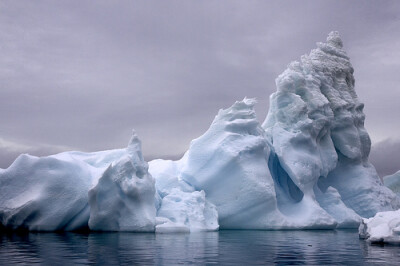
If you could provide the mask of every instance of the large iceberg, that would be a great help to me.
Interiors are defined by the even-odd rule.
[[[363,218],[373,217],[377,212],[397,210],[400,206],[400,200],[391,190],[383,186],[374,168],[368,161],[371,143],[364,124],[363,104],[359,102],[354,89],[353,69],[337,32],[331,32],[326,43],[318,43],[316,48],[298,62],[292,62],[276,80],[277,90],[270,98],[270,109],[263,125],[259,123],[254,110],[255,100],[247,98],[219,111],[209,129],[200,137],[192,141],[189,149],[181,159],[176,161],[158,159],[147,163],[143,159],[140,141],[135,132],[127,148],[93,153],[67,152],[40,158],[23,154],[7,169],[0,169],[0,225],[10,229],[47,230],[73,230],[86,229],[106,231],[177,232],[212,231],[220,229],[304,229],[357,228]]]

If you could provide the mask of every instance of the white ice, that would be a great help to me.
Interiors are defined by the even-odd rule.
[[[148,172],[148,165],[143,158],[141,148],[141,143],[135,132],[126,150],[127,154],[123,156],[116,162],[111,164],[102,175],[95,186],[89,190],[90,219],[88,223],[91,230],[112,231],[140,231],[149,232],[154,231],[156,211],[155,204],[155,192],[154,179]]]
[[[143,230],[143,223],[148,232],[154,230],[155,217],[154,196],[154,182],[147,172],[146,164],[139,155],[140,146],[132,140],[128,148],[93,153],[67,152],[40,158],[24,154],[19,156],[16,160],[8,169],[0,170],[0,221],[3,226],[10,229],[26,229],[34,231],[76,230],[88,228],[89,217],[94,230]],[[106,219],[102,219],[102,213],[111,216]],[[91,200],[89,205],[88,191],[91,190]],[[112,210],[111,206],[121,208]],[[137,216],[137,220],[128,221]],[[140,227],[131,227],[136,223]],[[131,165],[127,162],[129,157]],[[148,209],[150,205],[154,210]],[[101,210],[95,209],[101,206]],[[149,219],[152,223],[146,223]],[[139,178],[141,174],[143,181]],[[136,222],[142,220],[146,222]]]
[[[218,214],[214,205],[207,200],[204,190],[197,191],[190,185],[178,177],[179,162],[159,160],[155,160],[150,163],[150,171],[156,179],[156,185],[157,195],[156,193],[157,219],[156,232],[162,233],[179,232],[212,231],[218,230]]]
[[[220,228],[227,229],[261,229],[274,228],[281,225],[284,219],[278,211],[273,181],[268,169],[269,148],[263,131],[256,119],[254,108],[255,101],[251,99],[247,99],[235,103],[232,107],[225,110],[220,110],[207,132],[197,139],[193,140],[188,151],[181,160],[175,163],[180,167],[164,169],[165,173],[170,173],[193,187],[196,191],[204,191],[206,197],[217,209]],[[150,170],[153,174],[153,169],[158,169],[165,163],[159,160],[150,163]],[[158,183],[158,174],[154,174]]]
[[[370,218],[365,218],[360,225],[359,232],[360,238],[366,239],[368,242],[375,243],[381,243],[400,244],[400,210],[393,211],[381,212],[377,213],[374,217]]]

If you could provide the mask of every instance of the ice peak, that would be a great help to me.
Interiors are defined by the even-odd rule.
[[[249,98],[245,97],[242,101],[237,101],[229,108],[227,109],[232,109],[237,111],[240,110],[249,109],[253,110],[255,105],[257,102],[258,101],[254,98]]]
[[[255,114],[254,107],[257,102],[255,98],[249,98],[245,97],[242,101],[237,101],[230,107],[226,109],[220,109],[218,115],[216,116],[216,120],[225,120],[231,122],[237,119],[250,119],[252,120],[256,118]]]
[[[248,106],[254,107],[253,106],[257,103],[257,99],[255,98],[249,98],[245,97],[242,102]]]
[[[143,160],[143,158],[141,148],[141,142],[135,130],[133,128],[132,132],[132,136],[127,147],[127,151],[131,154],[137,154],[137,155],[142,162]]]
[[[133,128],[132,133],[132,135],[128,145],[128,148],[132,146],[136,146],[138,142],[139,144],[140,142],[140,141],[137,134],[135,130]]]
[[[264,134],[264,131],[257,120],[255,111],[254,106],[257,101],[253,98],[249,98],[245,97],[242,101],[237,101],[230,107],[226,109],[220,109],[212,124],[212,128],[225,131],[234,132],[238,134],[249,135],[247,134],[258,136]]]
[[[327,43],[337,48],[341,48],[343,47],[343,43],[340,36],[338,31],[333,31],[329,33],[327,39]]]

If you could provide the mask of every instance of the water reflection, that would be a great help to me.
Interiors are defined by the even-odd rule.
[[[0,234],[0,265],[19,264],[92,264],[111,264],[125,265],[130,264],[153,265],[201,264],[261,264],[305,264],[310,265],[345,264],[358,265],[386,263],[396,265],[400,259],[400,246],[371,246],[359,239],[357,232],[353,231],[222,231],[217,232],[182,234],[92,233],[88,234],[70,233],[56,233]]]

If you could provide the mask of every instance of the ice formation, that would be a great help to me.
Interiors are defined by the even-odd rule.
[[[98,170],[94,167],[90,167],[86,162],[79,160],[68,154],[62,154],[62,155],[39,158],[27,155],[20,155],[16,160],[8,169],[1,171],[0,176],[0,215],[1,223],[6,227],[12,229],[46,230],[50,231],[57,230],[72,230],[87,227],[87,223],[89,216],[88,198],[87,193],[91,185],[93,177],[91,170]]]
[[[399,171],[394,174],[383,177],[383,181],[385,186],[389,188],[399,197],[400,197],[400,171]]]
[[[181,179],[194,186],[195,190],[204,190],[208,200],[217,207],[220,227],[226,229],[262,229],[271,228],[282,224],[283,217],[277,210],[277,204],[273,181],[268,169],[269,148],[265,137],[265,133],[257,121],[254,109],[255,100],[251,99],[245,99],[236,103],[226,110],[220,110],[206,133],[202,136],[192,141],[189,149],[179,163],[181,166],[178,175]]]
[[[155,217],[154,196],[154,182],[147,172],[147,164],[141,157],[140,145],[134,135],[128,148],[93,153],[67,152],[40,158],[24,154],[19,156],[16,160],[8,169],[0,170],[0,221],[3,226],[10,229],[25,229],[35,231],[75,230],[87,229],[90,224],[93,230],[128,230],[139,231],[145,228],[149,231],[154,230]]]
[[[276,80],[277,92],[270,96],[270,109],[263,126],[278,158],[280,171],[286,175],[292,184],[288,193],[290,197],[299,199],[299,204],[304,200],[315,202],[313,208],[321,207],[338,222],[355,224],[358,220],[354,212],[363,217],[371,217],[379,211],[396,209],[400,207],[399,199],[383,186],[374,168],[368,161],[371,143],[367,132],[364,127],[363,104],[359,102],[354,89],[353,69],[348,57],[343,49],[343,44],[337,32],[330,32],[326,43],[317,43],[318,48],[311,51],[310,55],[304,55],[299,62],[292,62],[289,66]],[[276,172],[271,168],[272,173]]]
[[[160,160],[155,160],[150,163],[150,171],[156,179],[156,188],[157,192],[156,196],[157,218],[156,232],[164,233],[167,232],[183,232],[206,231],[213,231],[218,230],[219,226],[218,221],[218,214],[215,206],[206,199],[205,191],[197,191],[191,185],[179,178],[179,162]]]
[[[317,48],[301,58],[300,62],[294,62],[276,79],[277,91],[270,98],[270,110],[264,123],[260,126],[254,110],[255,100],[246,98],[225,109],[221,109],[205,134],[192,141],[189,149],[179,161],[154,160],[147,165],[142,156],[141,145],[135,133],[126,149],[115,150],[93,153],[68,152],[41,158],[22,154],[8,169],[0,169],[0,221],[2,226],[12,229],[45,230],[72,230],[85,229],[110,231],[191,232],[224,229],[293,229],[354,228],[358,227],[362,217],[371,217],[381,211],[392,211],[400,207],[400,200],[391,190],[383,186],[374,168],[368,161],[371,142],[364,126],[363,104],[359,102],[354,89],[353,69],[337,32],[331,32],[326,43],[318,43]]]
[[[400,244],[400,210],[396,211],[392,211],[382,212],[377,213],[374,217],[370,218],[364,218],[361,223],[359,229],[359,237],[365,239],[369,242],[374,243],[381,243]]]
[[[154,230],[156,213],[155,202],[155,194],[154,179],[148,172],[148,165],[143,158],[141,148],[141,144],[135,132],[126,150],[128,152],[116,162],[108,166],[94,187],[90,189],[88,193],[89,197],[90,217],[88,223],[90,230],[115,231],[142,231],[146,232]]]
[[[172,189],[164,184],[171,184],[175,182],[166,182],[168,176],[179,180],[186,185],[190,183],[196,190],[204,191],[208,200],[217,207],[220,229],[275,229],[312,228],[317,229],[341,227],[358,227],[360,218],[340,201],[340,195],[331,187],[320,200],[326,209],[332,212],[338,212],[335,218],[328,214],[310,194],[303,195],[279,165],[279,159],[271,149],[266,133],[256,119],[254,108],[255,100],[246,98],[227,109],[219,111],[207,132],[202,136],[192,141],[189,149],[182,159],[176,162],[159,160],[150,162],[150,171],[156,178],[156,186],[171,191]],[[158,186],[159,181],[164,183]]]

